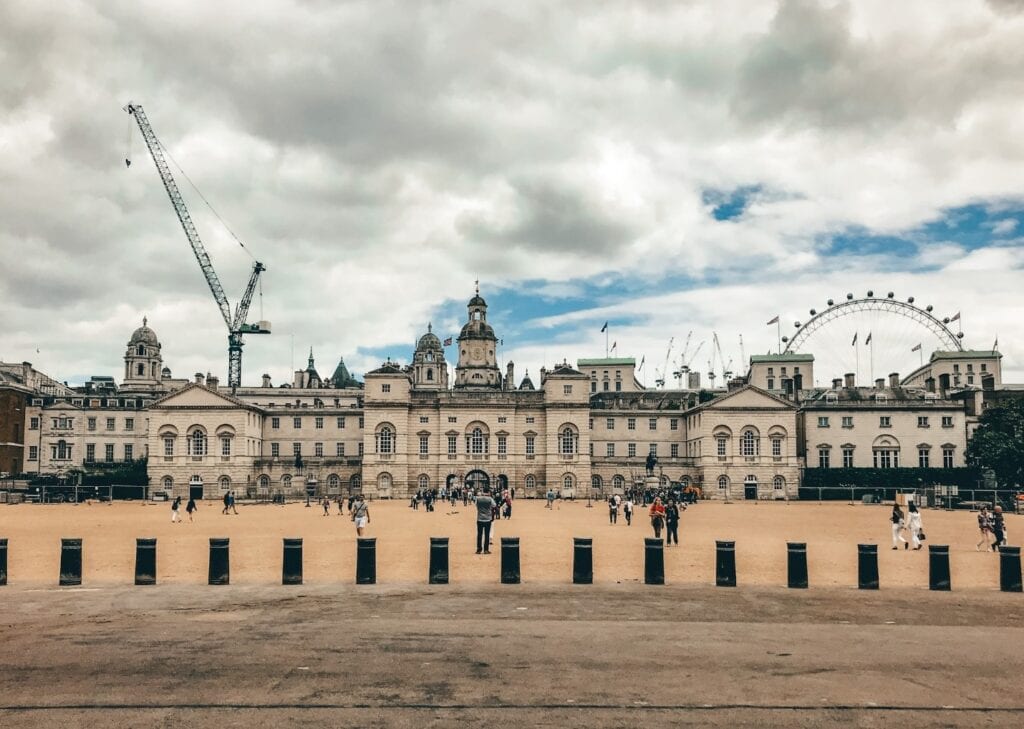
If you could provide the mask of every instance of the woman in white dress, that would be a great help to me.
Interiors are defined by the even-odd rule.
[[[915,503],[911,502],[908,506],[908,529],[910,533],[913,549],[918,550],[922,548],[920,537],[923,527],[921,515]]]

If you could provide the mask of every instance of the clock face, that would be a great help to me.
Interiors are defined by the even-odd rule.
[[[470,352],[472,360],[481,360],[483,356],[483,348],[476,346],[471,348]]]

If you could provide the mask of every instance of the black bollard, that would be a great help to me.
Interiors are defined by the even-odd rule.
[[[735,551],[735,541],[716,541],[716,586],[721,587],[736,587]]]
[[[521,580],[520,562],[519,537],[501,537],[501,584],[519,584]]]
[[[8,546],[8,538],[0,538],[0,586],[7,585]]]
[[[228,585],[230,581],[229,538],[209,538],[209,561],[208,584],[213,585]]]
[[[1000,590],[1006,592],[1023,592],[1022,583],[1021,560],[1020,554],[1021,548],[1017,546],[999,546],[1000,558]]]
[[[951,591],[951,584],[949,554],[949,545],[929,545],[929,589],[939,591]]]
[[[858,588],[875,590],[879,589],[878,557],[877,552],[877,545],[873,544],[858,544]]]
[[[282,585],[301,585],[303,581],[303,540],[300,538],[283,538]]]
[[[59,585],[64,586],[82,585],[82,539],[69,539],[61,538],[61,547]]]
[[[135,585],[156,585],[156,538],[136,538],[136,545]]]
[[[665,585],[664,568],[664,544],[663,540],[659,538],[645,537],[644,541],[645,545],[645,584]]]
[[[376,584],[376,538],[367,538],[359,537],[357,541],[356,584]]]
[[[807,544],[803,543],[787,542],[787,549],[788,575],[788,587],[798,589],[808,589]]]
[[[592,538],[573,538],[574,547],[573,558],[573,584],[593,584],[593,569]]]
[[[428,584],[449,584],[449,538],[445,537],[431,537],[429,558],[428,579]]]

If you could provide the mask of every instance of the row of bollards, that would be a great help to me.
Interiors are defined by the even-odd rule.
[[[59,582],[60,586],[76,586],[82,583],[82,539],[62,538],[61,543]],[[1000,589],[1005,592],[1023,592],[1020,547],[1004,546],[1000,548]],[[229,538],[210,538],[208,585],[230,585]],[[136,543],[135,585],[156,585],[156,538],[137,538]],[[940,591],[952,590],[948,545],[929,545],[929,589]],[[283,538],[282,585],[301,585],[303,581],[302,538]],[[573,538],[572,580],[574,584],[593,584],[593,540],[589,538]],[[804,589],[808,588],[807,543],[789,542],[787,546],[787,583],[789,588]],[[521,583],[520,542],[519,537],[501,537],[500,578],[502,584],[517,584]],[[447,584],[449,580],[449,538],[432,536],[430,543],[428,584]],[[858,544],[858,589],[879,590],[878,547],[874,544]],[[665,585],[664,541],[656,538],[645,538],[644,583],[654,585]],[[720,587],[736,587],[735,541],[716,541],[715,584]],[[357,538],[356,584],[376,584],[376,538]],[[0,586],[7,584],[8,540],[0,537]]]

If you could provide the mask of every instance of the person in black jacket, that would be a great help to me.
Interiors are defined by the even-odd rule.
[[[667,531],[667,544],[670,545],[674,542],[678,547],[679,542],[678,537],[678,528],[680,517],[680,509],[675,500],[670,498],[665,510],[665,514]],[[682,510],[686,509],[685,504],[682,504]]]

